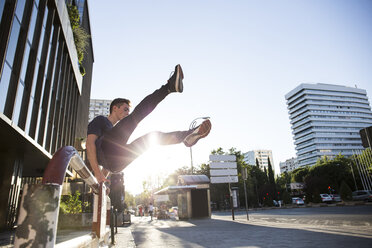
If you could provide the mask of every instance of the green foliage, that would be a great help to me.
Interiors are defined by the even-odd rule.
[[[312,178],[316,177],[321,179],[321,182],[316,186],[321,193],[329,192],[327,191],[328,185],[337,192],[339,192],[339,188],[342,181],[352,182],[351,167],[351,160],[341,155],[337,155],[334,159],[329,159],[325,157],[319,159],[315,165],[309,169],[309,173],[308,177]]]
[[[270,184],[275,185],[275,181],[274,174],[270,160],[269,158],[268,161],[268,174],[269,182]]]
[[[72,29],[74,29],[80,26],[80,17],[79,12],[76,6],[68,4],[67,7],[69,16]]]
[[[62,197],[60,204],[60,211],[65,214],[74,214],[81,213],[82,211],[82,203],[80,199],[80,192],[76,190],[75,194],[71,194],[71,193],[67,195]]]
[[[351,201],[352,199],[352,191],[348,185],[345,181],[342,181],[340,188],[340,196],[343,201]]]
[[[303,167],[301,167],[296,169],[292,171],[291,175],[292,175],[291,181],[294,182],[304,182],[305,177],[307,176],[309,171],[309,167],[307,166]]]
[[[88,48],[90,35],[80,26],[80,18],[78,10],[76,6],[72,5],[67,5],[68,12],[70,19],[71,27],[73,32],[74,40],[77,52],[79,64],[80,73],[84,76],[85,74],[85,69],[82,65],[82,62],[84,58],[84,53],[86,53],[86,51],[87,46]]]
[[[125,204],[127,207],[128,208],[132,207],[134,209],[136,206],[136,204],[134,196],[130,193],[126,191],[125,192],[125,198],[124,200]]]
[[[272,207],[273,205],[273,198],[269,195],[270,196],[265,196],[263,201],[263,205],[268,207]]]
[[[312,194],[312,202],[316,203],[320,203],[322,202],[320,194],[318,190],[314,190],[316,191]]]
[[[270,193],[272,198],[278,200],[277,189],[274,176],[274,172],[271,164],[270,159],[268,159],[268,176],[269,182],[271,189]]]
[[[291,183],[291,172],[283,172],[281,175],[276,178],[276,184],[278,188],[279,189],[283,189],[287,190],[287,185]]]
[[[285,190],[282,194],[282,199],[285,205],[286,204],[291,204],[292,202],[290,194],[286,191]]]

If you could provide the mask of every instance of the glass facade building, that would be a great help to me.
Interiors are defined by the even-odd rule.
[[[0,0],[0,7],[0,123],[0,179],[0,229],[14,225],[14,213],[17,208],[19,194],[25,179],[41,177],[46,166],[55,151],[64,146],[74,145],[76,138],[86,136],[93,61],[93,51],[90,39],[83,63],[87,73],[84,77],[80,74],[77,54],[65,0]],[[86,4],[80,10],[84,14],[81,24],[90,35],[89,14],[87,5],[88,1],[79,1]]]
[[[285,95],[289,112],[290,122],[294,138],[294,142],[297,154],[298,166],[313,165],[316,163],[317,159],[324,155],[332,157],[339,154],[350,156],[353,154],[353,150],[363,149],[359,132],[359,130],[372,125],[372,114],[366,91],[362,89],[343,86],[317,83],[319,84],[302,84],[297,87]]]

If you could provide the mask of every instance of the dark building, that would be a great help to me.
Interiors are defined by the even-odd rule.
[[[86,72],[84,78],[80,72],[76,49],[65,0],[0,0],[0,59],[1,63],[0,76],[0,224],[0,230],[13,227],[15,222],[20,193],[25,182],[36,182],[43,174],[45,168],[55,151],[66,145],[74,145],[76,138],[85,137],[88,120],[92,70],[94,58],[91,39],[89,39],[89,45],[85,53],[83,62]],[[89,11],[87,0],[73,1],[67,1],[78,6],[81,19],[81,25],[90,35]]]

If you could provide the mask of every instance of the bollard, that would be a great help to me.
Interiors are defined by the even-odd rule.
[[[118,231],[118,212],[116,208],[115,210],[115,232],[117,235]]]
[[[110,215],[110,220],[111,236],[111,244],[115,245],[113,244],[115,244],[114,229],[114,213],[113,206],[111,206]]]

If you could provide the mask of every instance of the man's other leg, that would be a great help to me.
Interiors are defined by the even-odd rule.
[[[184,141],[184,140],[193,130],[189,130],[187,131],[179,131],[167,133],[159,132],[152,132],[138,138],[131,143],[123,146],[114,146],[115,150],[112,152],[110,152],[110,155],[105,154],[105,158],[107,162],[109,169],[113,172],[117,172],[121,171],[125,168],[138,157],[146,151],[155,144],[162,145],[167,145],[178,144]]]

